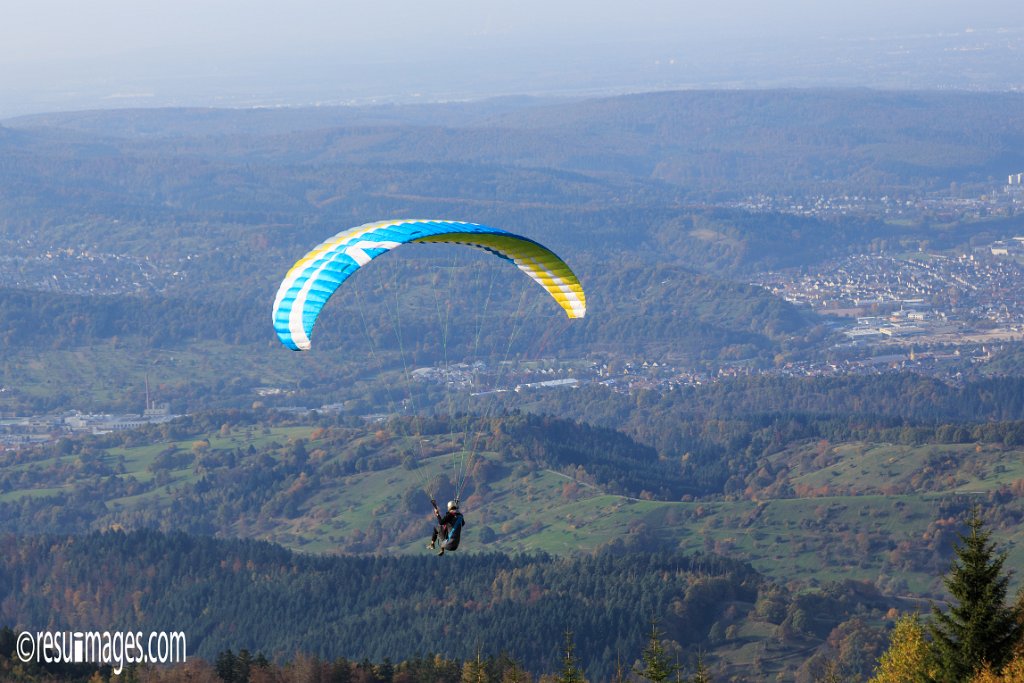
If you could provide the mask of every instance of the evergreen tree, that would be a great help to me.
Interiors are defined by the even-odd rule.
[[[531,678],[530,674],[522,669],[514,660],[508,659],[504,665],[501,677],[501,683],[531,683]]]
[[[614,678],[612,679],[612,683],[626,683],[628,675],[628,673],[621,661],[621,655],[617,654],[616,657],[616,661]]]
[[[557,683],[585,683],[585,679],[581,668],[580,668],[578,659],[575,654],[575,645],[572,631],[567,629],[564,634],[564,653],[561,671],[556,679]]]
[[[332,663],[328,679],[328,683],[351,683],[352,677],[350,662],[343,658],[339,658]],[[266,660],[261,653],[257,658],[257,666],[265,669],[269,667],[269,663],[261,664],[260,659]]]
[[[225,683],[235,683],[236,679],[236,659],[232,651],[229,649],[219,653],[216,659],[215,668],[218,677]]]
[[[1009,574],[1003,571],[1006,554],[996,552],[994,543],[989,541],[991,532],[984,530],[984,524],[976,507],[968,521],[969,535],[960,534],[960,542],[955,545],[956,558],[944,583],[953,599],[946,613],[933,606],[933,618],[928,628],[932,638],[931,648],[937,662],[936,680],[954,682],[965,681],[987,664],[998,670],[1010,660],[1021,633],[1019,607],[1005,604]]]
[[[138,665],[135,662],[125,665],[119,677],[120,681],[124,683],[139,683]]]
[[[711,683],[711,677],[705,666],[703,655],[702,653],[698,653],[695,673],[691,680],[692,683]]]
[[[250,673],[252,662],[251,654],[248,650],[243,648],[235,659],[234,666],[234,681],[241,683],[247,683],[250,679]]]
[[[466,660],[463,664],[462,671],[460,679],[461,683],[489,683],[489,678],[487,672],[485,663],[482,657],[480,646],[478,646],[475,658]]]
[[[3,626],[0,630],[0,658],[5,659],[9,659],[14,655],[16,646],[16,637],[14,632],[9,626]]]
[[[642,669],[635,670],[636,674],[655,683],[663,683],[671,678],[679,669],[678,665],[672,662],[665,651],[661,641],[662,634],[658,628],[656,621],[652,621],[649,641],[641,656],[644,665]]]

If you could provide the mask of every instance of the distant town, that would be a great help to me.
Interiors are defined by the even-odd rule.
[[[136,429],[145,425],[169,422],[179,416],[171,414],[170,405],[149,403],[141,414],[88,414],[75,410],[36,416],[0,418],[0,450],[35,444],[55,441],[64,436],[86,434],[99,434]]]
[[[471,396],[573,389],[586,385],[601,385],[616,393],[643,390],[666,391],[724,381],[741,376],[811,377],[915,372],[957,383],[967,369],[987,363],[1010,343],[1024,339],[1024,235],[1015,235],[955,253],[930,251],[925,244],[915,252],[857,253],[811,266],[761,273],[749,281],[820,318],[827,330],[820,347],[769,364],[741,360],[692,366],[677,359],[592,357],[491,365],[459,363],[411,369],[411,381],[444,386]],[[103,253],[82,247],[53,247],[18,239],[0,257],[0,286],[96,295],[158,291],[185,279],[193,256],[163,262],[143,256]],[[1009,175],[1007,185],[977,198],[948,196],[899,200],[889,197],[838,196],[798,200],[790,197],[753,197],[730,205],[750,212],[781,212],[816,217],[852,215],[901,220],[924,218],[971,221],[1000,216],[1012,216],[1024,211],[1024,173]],[[0,450],[51,442],[68,435],[109,433],[174,420],[168,404],[156,405],[147,398],[145,409],[138,415],[87,414],[74,410],[35,416],[0,415]],[[294,392],[273,386],[257,388],[255,396],[280,410],[339,412],[344,406],[280,406]]]
[[[6,241],[0,257],[0,287],[18,288],[86,295],[138,294],[164,291],[171,283],[184,280],[193,256],[172,260],[162,260],[158,257],[104,252],[82,246],[74,247],[37,244],[32,238]]]
[[[832,317],[849,342],[897,345],[976,344],[1020,340],[1024,335],[1024,269],[1020,266],[1024,253],[1024,236],[977,247],[969,253],[950,255],[923,252],[902,257],[864,254],[851,256],[809,268],[766,273],[754,279],[755,283],[799,306],[807,307],[817,314]]]
[[[1024,172],[1008,175],[1006,185],[994,188],[979,196],[960,196],[952,192],[928,196],[912,197],[847,195],[802,197],[758,195],[727,203],[727,206],[755,213],[780,213],[818,218],[846,216],[908,221],[931,220],[938,222],[969,221],[1018,215],[1024,208]]]

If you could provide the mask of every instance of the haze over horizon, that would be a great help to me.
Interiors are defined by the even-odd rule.
[[[1007,0],[989,0],[970,4],[911,0],[894,5],[875,0],[841,8],[807,0],[789,0],[769,6],[748,0],[723,4],[656,0],[640,5],[528,1],[511,5],[488,5],[456,0],[440,3],[400,1],[379,5],[300,0],[287,6],[267,0],[169,3],[104,0],[86,5],[68,0],[51,0],[8,8],[0,35],[0,116],[69,109],[138,106],[267,106],[468,99],[510,94],[577,95],[681,88],[854,87],[1018,90],[1024,83],[1024,8]]]

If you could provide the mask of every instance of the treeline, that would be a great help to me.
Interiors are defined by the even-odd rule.
[[[867,583],[832,583],[815,590],[768,582],[744,564],[712,556],[684,556],[672,553],[608,553],[558,560],[545,556],[484,555],[471,558],[330,558],[299,555],[265,543],[217,540],[151,532],[90,534],[82,537],[0,536],[0,619],[15,626],[0,629],[0,675],[26,681],[101,681],[109,678],[111,666],[24,665],[16,660],[15,631],[54,628],[88,631],[131,623],[131,629],[184,632],[190,663],[164,668],[129,666],[122,680],[151,683],[187,681],[235,683],[338,681],[345,683],[399,683],[442,682],[533,683],[641,679],[664,683],[676,672],[698,672],[693,681],[791,679],[801,683],[866,680],[883,683],[914,680],[991,683],[1017,681],[1024,667],[1020,646],[1022,599],[1008,605],[1006,554],[998,552],[975,509],[945,581],[951,598],[922,623],[919,603],[882,596]],[[737,654],[736,645],[761,641],[752,659]],[[889,649],[883,653],[883,623],[892,627]],[[451,562],[458,562],[458,581],[452,580]]]
[[[232,344],[252,343],[258,340],[257,330],[266,331],[268,313],[259,317],[260,308],[252,303],[204,298],[124,297],[91,297],[20,290],[0,290],[0,344],[16,353],[22,348],[66,349],[118,339],[136,341],[150,348],[159,348],[201,340],[214,340]]]
[[[593,386],[539,397],[529,409],[624,432],[640,443],[651,446],[675,474],[666,481],[678,481],[686,492],[704,495],[736,492],[745,488],[745,478],[761,466],[766,457],[803,440],[826,440],[833,443],[855,441],[911,445],[969,443],[999,444],[1008,449],[1024,444],[1024,379],[1012,377],[982,379],[956,386],[910,373],[865,377],[817,378],[743,378],[662,392],[642,390],[628,395]]]
[[[600,386],[586,386],[575,392],[549,393],[538,397],[531,407],[536,411],[565,416],[603,426],[613,426],[636,434],[644,441],[661,448],[661,439],[674,439],[664,428],[673,420],[727,420],[755,415],[794,415],[835,416],[851,423],[878,424],[888,427],[896,422],[922,426],[976,422],[1024,420],[1024,377],[1002,377],[978,379],[955,385],[911,373],[894,373],[874,376],[813,377],[806,378],[756,376],[738,378],[695,386],[678,387],[670,391],[640,390],[629,394],[617,393]]]
[[[499,648],[539,672],[557,667],[562,633],[569,626],[575,633],[579,657],[594,677],[610,677],[618,654],[640,652],[645,622],[658,617],[672,640],[685,649],[706,645],[708,631],[731,601],[755,603],[762,578],[746,564],[719,558],[646,553],[606,554],[565,559],[544,556],[473,555],[466,557],[318,557],[295,554],[262,542],[217,540],[145,530],[131,533],[95,533],[75,538],[7,536],[0,538],[0,620],[21,629],[42,630],[55,623],[68,630],[106,630],[112,623],[142,630],[186,632],[189,654],[212,660],[221,650],[246,648],[282,661],[300,651],[322,657],[401,661],[429,652],[460,659],[473,658],[480,649],[497,656]]]
[[[108,630],[114,623],[133,630],[185,632],[190,659],[205,658],[223,681],[245,681],[239,673],[276,663],[275,670],[295,674],[295,667],[335,673],[351,683],[408,683],[456,679],[475,666],[482,667],[476,680],[497,681],[514,666],[525,681],[558,672],[565,664],[565,630],[571,630],[576,664],[588,680],[612,680],[623,670],[642,669],[654,619],[668,663],[679,662],[692,671],[700,654],[709,670],[746,680],[796,670],[796,653],[847,647],[858,652],[843,663],[866,675],[882,644],[882,623],[889,609],[908,605],[859,582],[834,583],[810,590],[767,582],[746,564],[710,555],[687,556],[672,552],[609,552],[558,559],[543,554],[406,557],[330,557],[296,554],[266,543],[143,532],[104,532],[75,537],[0,535],[0,621],[17,630]],[[733,647],[752,638],[762,643],[754,663],[732,661]],[[0,631],[0,672],[9,642]],[[178,670],[210,671],[196,664]]]
[[[676,464],[660,460],[657,451],[617,431],[559,419],[528,414],[516,414],[495,421],[494,437],[486,442],[487,448],[500,453],[502,457],[512,462],[518,461],[533,462],[561,471],[571,472],[575,478],[598,485],[609,493],[676,500],[688,493],[699,493]]]

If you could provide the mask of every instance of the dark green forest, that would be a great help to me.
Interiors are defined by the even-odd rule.
[[[516,556],[477,554],[464,558],[315,557],[292,553],[268,544],[141,531],[96,533],[73,537],[2,537],[1,619],[22,629],[62,628],[88,630],[124,623],[140,629],[186,631],[190,654],[213,661],[220,651],[246,649],[280,661],[302,653],[321,657],[399,661],[432,654],[470,660],[481,648],[493,655],[494,645],[536,674],[558,669],[565,628],[573,631],[578,658],[591,680],[611,679],[617,661],[638,659],[651,618],[687,659],[708,648],[732,621],[749,612],[780,629],[780,639],[811,643],[822,641],[840,624],[873,612],[884,613],[894,603],[857,585],[837,585],[797,596],[761,577],[747,565],[719,557],[690,557],[667,553],[611,553],[560,559],[542,555]]]
[[[560,324],[544,350],[578,352],[585,348],[612,350],[671,346],[676,353],[713,354],[712,350],[744,345],[763,353],[777,351],[782,340],[808,329],[808,319],[791,306],[754,287],[736,284],[677,268],[624,266],[603,273],[587,290],[603,313],[576,325]],[[21,346],[72,349],[117,339],[159,349],[207,341],[244,345],[267,342],[268,300],[261,298],[225,298],[198,291],[178,297],[85,296],[0,288],[0,338],[13,355]],[[513,331],[512,350],[518,353],[529,349],[529,339],[543,336],[554,315],[529,281],[511,278],[517,273],[493,272],[492,264],[479,264],[463,273],[437,275],[438,261],[388,272],[384,284],[373,283],[357,296],[360,303],[390,303],[397,293],[402,297],[399,323],[405,337],[417,340],[416,359],[434,363],[443,359],[436,302],[424,299],[423,291],[432,285],[442,288],[443,304],[452,311],[445,317],[448,353],[472,357],[474,346],[506,352]],[[339,300],[316,328],[317,344],[327,351],[360,345],[397,353],[396,321],[384,311],[368,313],[365,327],[355,321],[352,306]],[[496,328],[477,341],[482,311],[486,312],[486,322]]]

